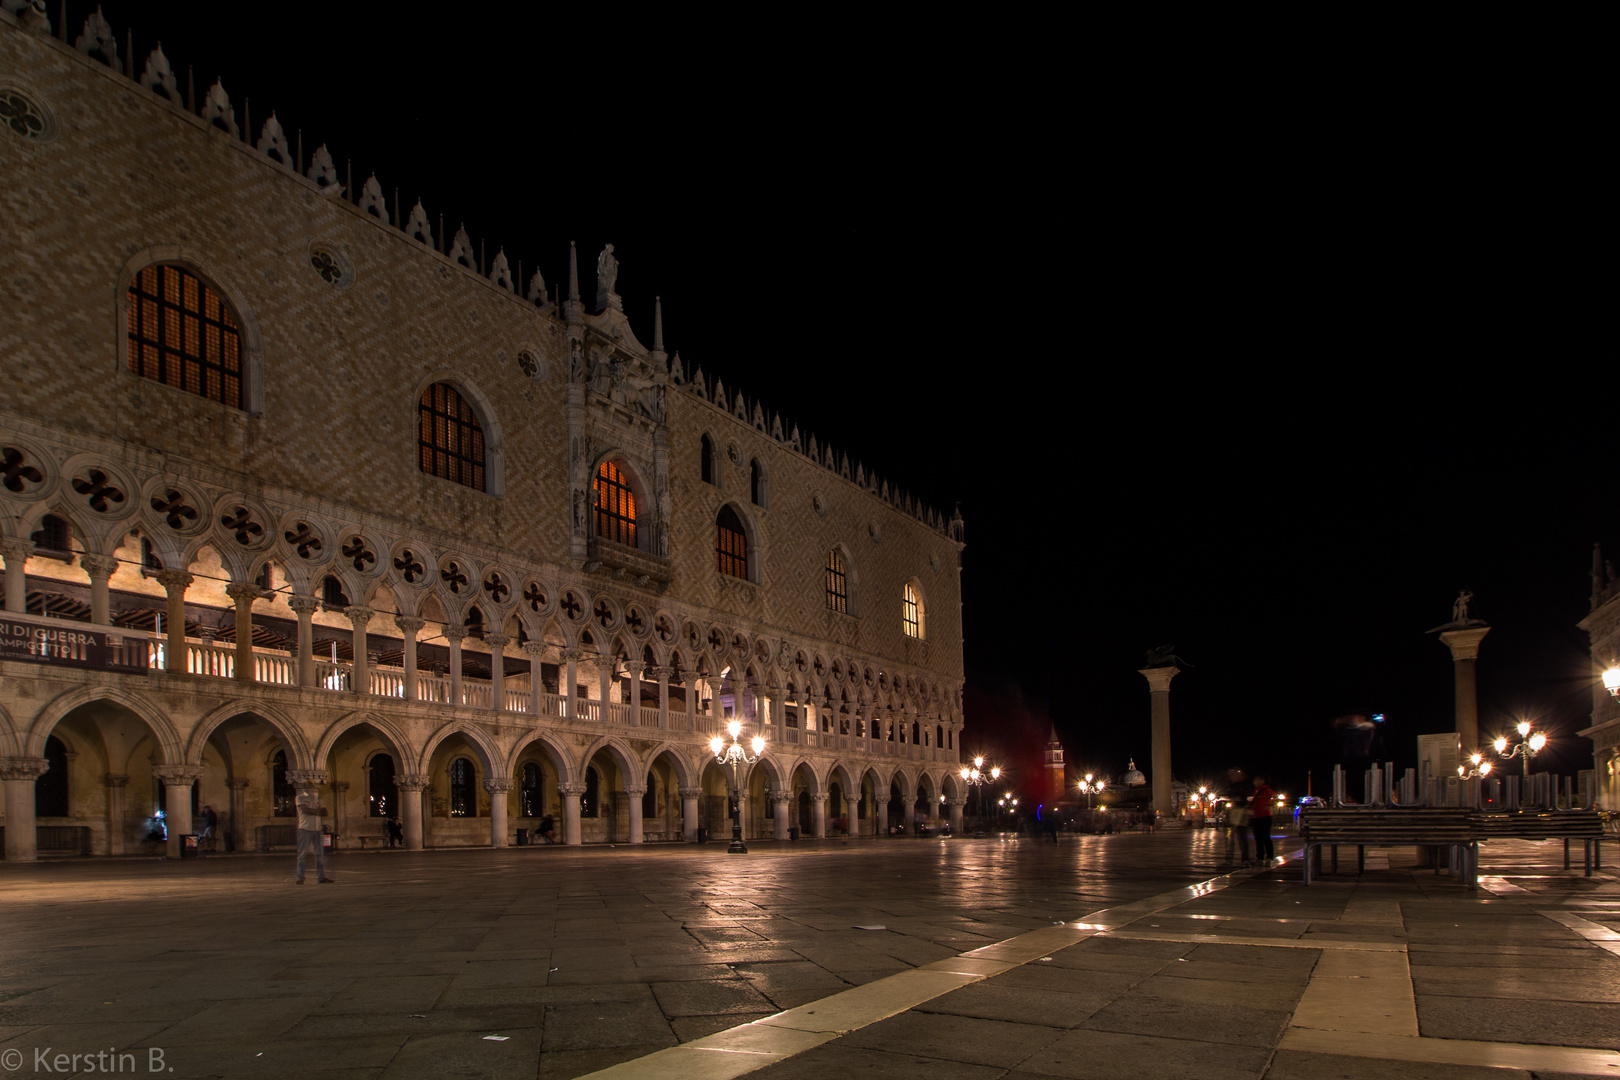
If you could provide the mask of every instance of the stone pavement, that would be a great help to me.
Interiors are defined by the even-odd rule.
[[[192,1077],[679,1077],[1092,1077],[1547,1077],[1620,1073],[1620,884],[1563,870],[1553,844],[1491,844],[1479,894],[1411,866],[1411,852],[1371,853],[1366,876],[1342,875],[1304,889],[1296,859],[1271,870],[1221,874],[1216,832],[1031,840],[900,840],[758,843],[747,857],[725,855],[724,846],[348,853],[331,860],[335,885],[291,884],[291,856],[225,856],[192,861],[86,860],[0,867],[0,1075],[67,1075],[112,1072]]]

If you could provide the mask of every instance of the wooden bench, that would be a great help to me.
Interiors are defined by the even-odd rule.
[[[1520,839],[1530,841],[1562,839],[1564,848],[1564,869],[1570,869],[1570,841],[1577,840],[1583,842],[1585,849],[1585,875],[1590,877],[1594,868],[1601,868],[1600,841],[1606,836],[1601,813],[1596,810],[1574,810],[1568,811],[1527,809],[1515,811],[1475,811],[1473,824],[1477,839]]]
[[[1358,874],[1365,870],[1365,847],[1415,846],[1449,848],[1452,854],[1451,864],[1465,876],[1471,888],[1477,888],[1477,837],[1473,819],[1476,812],[1467,808],[1335,808],[1315,807],[1304,810],[1299,817],[1300,835],[1305,848],[1304,883],[1309,886],[1315,873],[1320,874],[1321,848],[1333,847],[1333,868],[1337,871],[1337,846],[1354,844],[1358,851]]]
[[[258,851],[267,852],[280,848],[297,848],[297,828],[295,823],[262,825],[258,826]]]

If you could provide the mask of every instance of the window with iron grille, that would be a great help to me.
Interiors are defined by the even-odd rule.
[[[848,602],[847,579],[844,561],[836,548],[829,551],[826,567],[826,603],[830,609],[843,613],[848,613]]]
[[[599,537],[631,547],[636,547],[636,504],[634,494],[625,475],[613,461],[604,461],[599,468],[595,481],[596,495],[596,532]]]
[[[483,430],[471,406],[453,386],[437,382],[423,393],[419,409],[419,464],[422,471],[480,491],[485,491],[485,443]]]
[[[543,813],[543,799],[542,772],[537,764],[530,762],[524,765],[521,793],[521,816],[529,818],[540,818]]]
[[[474,767],[471,761],[465,758],[457,758],[452,762],[449,775],[450,783],[450,816],[455,817],[476,816],[477,805]]]
[[[383,753],[374,756],[369,765],[368,787],[369,817],[390,818],[400,809],[395,765],[391,755]]]
[[[747,580],[748,572],[747,540],[743,524],[734,510],[729,506],[724,506],[718,513],[716,527],[716,545],[717,567],[720,573]]]
[[[903,601],[903,626],[904,632],[908,637],[922,638],[921,609],[919,592],[915,585],[909,583],[905,586]]]
[[[128,365],[132,373],[241,409],[244,396],[240,335],[237,318],[218,293],[195,275],[174,265],[152,265],[140,271],[128,290]]]

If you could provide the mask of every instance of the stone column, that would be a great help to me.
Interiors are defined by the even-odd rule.
[[[317,684],[315,663],[312,651],[313,645],[312,616],[321,603],[314,595],[294,594],[287,597],[287,603],[297,616],[297,678],[299,687],[313,687]]]
[[[860,788],[858,787],[852,792],[846,789],[845,794],[845,816],[847,828],[847,834],[851,837],[859,836],[859,820],[858,816],[860,792]]]
[[[0,541],[0,556],[5,562],[5,610],[19,614],[26,614],[26,595],[27,589],[26,562],[34,550],[34,544],[28,540],[11,538]]]
[[[689,674],[683,680],[687,718],[687,727],[689,731],[696,732],[695,724],[697,701],[697,686],[700,678],[695,674]]]
[[[9,862],[37,861],[37,844],[35,810],[35,781],[48,770],[49,764],[44,758],[16,757],[0,759],[0,782],[4,787],[4,803],[6,814],[5,843],[5,859]],[[22,562],[20,556],[14,564],[20,578]],[[8,572],[13,565],[8,555]]]
[[[508,846],[507,834],[508,828],[509,794],[514,786],[510,779],[484,779],[483,786],[490,798],[491,846],[496,849]]]
[[[450,652],[449,668],[450,688],[450,702],[455,708],[464,704],[462,696],[462,641],[468,634],[464,627],[446,625],[444,633]]]
[[[1179,672],[1179,668],[1172,666],[1143,669],[1139,671],[1149,682],[1151,699],[1152,775],[1153,807],[1167,818],[1173,812],[1171,739],[1169,703],[1168,697],[1171,681]]]
[[[624,791],[628,802],[628,829],[629,835],[628,844],[644,844],[644,827],[642,799],[646,791],[645,787],[639,788],[626,787]]]
[[[673,669],[668,666],[657,666],[650,669],[651,673],[658,679],[658,727],[663,730],[669,730],[669,687],[670,679],[673,674]]]
[[[166,855],[171,858],[181,857],[180,835],[192,833],[191,802],[191,789],[203,771],[200,765],[164,765],[154,767],[153,773],[163,784],[165,792],[167,832]]]
[[[369,695],[372,691],[370,677],[366,627],[374,613],[372,609],[356,605],[348,607],[345,612],[352,625],[352,649],[354,656],[351,683],[351,690],[356,693]]]
[[[1455,712],[1455,729],[1458,734],[1461,754],[1465,756],[1479,749],[1479,743],[1475,667],[1481,642],[1491,629],[1487,625],[1465,629],[1448,631],[1440,634],[1440,639],[1449,649],[1454,662]]]
[[[491,708],[497,711],[504,711],[504,648],[511,641],[508,635],[497,633],[485,633],[483,640],[491,649]]]
[[[764,688],[766,697],[765,704],[765,720],[770,726],[775,740],[779,743],[785,742],[785,704],[782,697],[783,691],[779,686],[771,685]]]
[[[963,828],[963,811],[965,800],[961,798],[954,798],[949,800],[949,823],[953,835],[961,835]]]
[[[259,596],[260,590],[256,584],[249,582],[234,581],[226,584],[225,593],[233,600],[235,619],[235,635],[233,669],[233,678],[238,681],[255,682],[254,660],[252,648],[252,628],[251,607],[253,600]]]
[[[578,718],[577,673],[577,663],[583,651],[576,647],[568,647],[561,650],[562,657],[565,662],[565,685],[562,689],[565,702],[565,714],[568,719]]]
[[[813,836],[818,839],[826,838],[827,807],[829,794],[825,792],[811,794]]]
[[[777,792],[772,798],[775,822],[774,829],[775,840],[783,841],[789,839],[790,820],[789,815],[790,795]]]
[[[108,842],[107,855],[123,855],[125,845],[125,823],[127,775],[106,774],[104,777]]]
[[[230,830],[236,851],[241,852],[249,850],[249,840],[246,807],[246,793],[250,782],[243,778],[233,778],[226,781],[230,792]]]
[[[582,842],[580,797],[586,789],[581,784],[564,784],[559,787],[564,820],[564,843],[569,846],[580,846]]]
[[[530,699],[529,710],[532,717],[541,715],[544,689],[543,678],[542,657],[546,647],[543,641],[531,639],[522,646],[529,659],[529,691]]]
[[[611,697],[613,681],[613,671],[615,663],[610,655],[599,652],[597,659],[597,668],[599,687],[599,702],[600,706],[599,719],[605,723],[608,719],[608,707]]]
[[[633,660],[626,662],[625,667],[631,678],[629,709],[628,713],[630,726],[640,726],[640,708],[642,675],[647,665],[643,661]]]
[[[165,617],[167,636],[165,671],[169,673],[186,673],[188,669],[187,647],[185,633],[185,591],[194,579],[190,573],[178,570],[164,570],[156,573],[156,579],[166,592],[167,608]]]
[[[110,556],[90,554],[82,554],[79,558],[79,565],[91,578],[91,622],[97,625],[108,625],[110,616],[109,579],[118,567],[118,560]]]
[[[417,664],[417,634],[425,626],[425,620],[417,617],[405,616],[396,616],[394,621],[402,634],[403,700],[415,702],[419,700]]]
[[[405,850],[422,850],[424,845],[422,813],[423,791],[429,787],[429,778],[419,775],[401,775],[396,777],[396,784],[400,793]]]
[[[688,843],[696,843],[699,825],[699,800],[702,794],[702,788],[679,788],[679,794],[682,804],[683,840]]]

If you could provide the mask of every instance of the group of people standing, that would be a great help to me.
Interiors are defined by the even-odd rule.
[[[1246,799],[1240,794],[1234,794],[1227,811],[1228,830],[1226,856],[1228,862],[1235,864],[1241,859],[1242,866],[1251,865],[1249,838],[1254,837],[1254,859],[1267,864],[1274,856],[1272,837],[1273,811],[1277,796],[1263,775],[1257,774],[1252,778],[1252,792]]]

